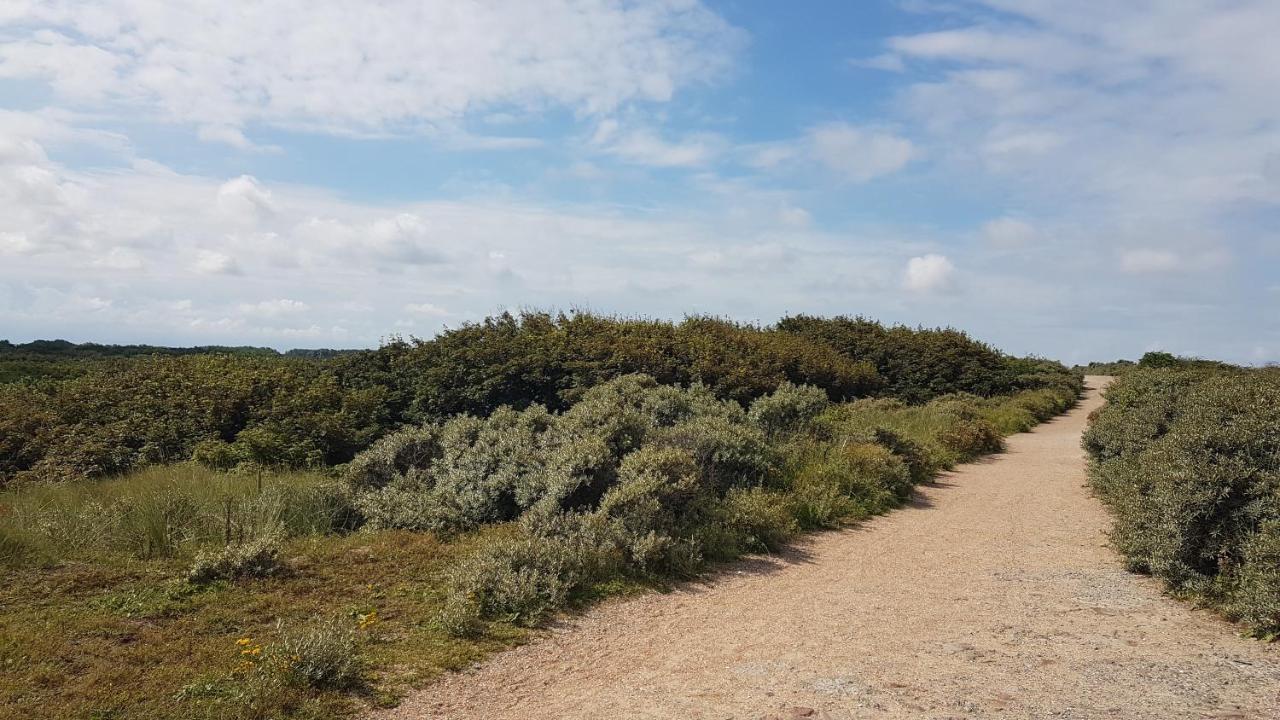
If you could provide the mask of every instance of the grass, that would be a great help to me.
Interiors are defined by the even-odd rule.
[[[390,705],[408,690],[529,638],[518,617],[487,619],[460,637],[444,625],[449,576],[482,553],[520,541],[520,523],[491,525],[443,539],[432,533],[389,530],[351,532],[346,496],[327,474],[301,472],[224,474],[184,465],[149,469],[99,483],[19,487],[0,494],[0,715],[37,719],[282,718],[328,719],[346,717],[369,705]],[[724,505],[722,522],[748,529],[760,547],[774,547],[795,529],[838,526],[899,505],[912,479],[895,454],[864,441],[827,443],[817,436],[796,448],[780,489],[737,489]],[[907,407],[884,401],[865,401],[831,409],[821,420],[838,437],[888,429],[926,449],[930,468],[949,466],[967,455],[938,439],[955,426],[956,410],[941,403]],[[184,579],[198,553],[257,536],[265,527],[281,533],[280,571],[269,577],[191,584]],[[661,586],[662,578],[612,575],[573,589],[555,608],[574,609],[605,598]],[[1024,397],[977,403],[979,417],[1003,430],[1025,429],[1027,414]],[[898,480],[885,484],[890,468]]]
[[[301,472],[224,474],[190,463],[148,468],[128,476],[90,483],[21,485],[3,494],[0,512],[0,566],[28,559],[101,561],[112,558],[190,558],[198,549],[233,542],[277,528],[287,537],[322,534],[343,528],[348,513],[339,486],[322,473]]]
[[[95,718],[237,718],[270,717],[327,718],[351,714],[361,703],[388,704],[408,689],[446,670],[462,668],[487,654],[524,640],[528,631],[496,623],[480,636],[457,640],[430,623],[444,603],[434,578],[459,556],[507,531],[497,526],[444,544],[429,534],[398,532],[300,538],[287,543],[286,555],[293,571],[284,577],[196,587],[176,579],[185,569],[177,560],[122,560],[108,564],[68,561],[49,568],[29,567],[9,571],[0,589],[0,713],[34,719]],[[354,629],[372,612],[378,620],[358,630],[369,666],[355,694],[258,683],[244,670],[237,640],[249,636],[269,650],[289,632],[318,617],[336,614],[349,619]]]

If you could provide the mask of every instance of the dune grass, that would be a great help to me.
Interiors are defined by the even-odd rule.
[[[190,464],[151,467],[123,477],[94,482],[19,485],[0,494],[0,566],[34,561],[187,558],[202,548],[234,542],[277,528],[285,538],[321,534],[343,529],[350,520],[340,486],[325,474],[309,472],[246,472],[227,474]]]

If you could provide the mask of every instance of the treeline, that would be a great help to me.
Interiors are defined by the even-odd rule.
[[[1198,366],[1135,370],[1121,376],[1107,391],[1107,405],[1098,412],[1083,441],[1093,461],[1092,484],[1116,515],[1112,541],[1127,558],[1132,569],[1160,577],[1178,594],[1194,597],[1249,625],[1256,634],[1273,637],[1280,632],[1280,370]]]
[[[172,347],[132,344],[128,345],[77,343],[60,340],[37,340],[26,343],[13,343],[7,340],[0,340],[0,384],[65,379],[85,374],[97,363],[110,363],[121,359],[156,356],[224,355],[326,359],[360,351],[329,349],[291,349],[282,354],[271,348],[247,346],[212,346]]]
[[[117,357],[129,357],[159,355],[179,356],[186,355],[219,354],[327,358],[360,351],[323,348],[315,349],[297,348],[281,353],[273,348],[250,346],[220,346],[216,345],[181,347],[159,346],[136,344],[119,345],[115,344],[79,343],[58,339],[54,340],[37,340],[26,343],[13,343],[7,340],[0,340],[0,360],[8,360],[16,358],[35,360],[78,360]]]
[[[1146,353],[1136,362],[1125,359],[1108,362],[1091,362],[1086,365],[1078,365],[1071,369],[1075,372],[1091,375],[1119,375],[1137,369],[1174,368],[1228,369],[1234,366],[1218,361],[1189,357],[1179,356],[1163,351],[1151,351]]]
[[[404,425],[436,421],[460,414],[485,416],[503,405],[520,411],[535,405],[562,412],[598,384],[640,372],[664,385],[706,387],[714,397],[744,405],[787,382],[815,387],[835,402],[865,397],[891,397],[918,404],[952,392],[988,397],[1033,388],[1070,388],[1077,379],[1057,362],[1012,358],[955,330],[888,327],[860,318],[790,317],[769,328],[703,317],[678,322],[613,318],[584,313],[507,313],[449,331],[431,340],[394,340],[377,349],[306,360],[264,353],[156,354],[95,364],[73,377],[0,385],[0,482],[98,477],[149,464],[195,459],[218,468],[245,463],[298,467],[341,464],[383,435]]]

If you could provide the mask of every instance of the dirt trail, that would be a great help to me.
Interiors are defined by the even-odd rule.
[[[546,638],[494,658],[471,672],[449,675],[383,718],[593,718],[1206,718],[1280,718],[1280,648],[1245,640],[1219,618],[1163,597],[1156,582],[1127,573],[1104,539],[1109,517],[1087,491],[1079,439],[1089,411],[1100,404],[1099,378],[1091,378],[1091,391],[1078,409],[1029,433],[1010,438],[1008,453],[957,469],[924,488],[909,507],[848,530],[816,535],[783,556],[743,561],[707,584],[605,605],[552,630]]]

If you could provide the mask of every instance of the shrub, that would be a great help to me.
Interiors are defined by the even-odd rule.
[[[980,419],[957,419],[949,428],[939,435],[939,440],[943,446],[959,455],[963,460],[983,454],[1000,451],[1003,446],[1003,439],[1000,433],[990,422]]]
[[[937,468],[930,459],[925,448],[904,435],[888,428],[878,427],[870,433],[868,440],[888,450],[905,465],[911,485],[925,482],[933,476]]]
[[[896,506],[909,497],[913,484],[908,466],[889,450],[879,445],[862,443],[847,443],[825,447],[811,453],[793,469],[789,484],[795,497],[797,518],[804,527],[831,527],[847,520],[858,519],[882,512]]]
[[[756,487],[752,488],[733,488],[726,495],[718,508],[716,522],[733,533],[739,544],[737,548],[711,548],[711,554],[722,556],[732,551],[776,551],[799,530],[797,521],[791,514],[787,497],[783,493]]]
[[[431,426],[406,428],[382,438],[368,449],[360,453],[344,468],[343,479],[355,491],[385,487],[395,479],[407,476],[411,470],[421,470],[427,468],[430,462],[440,455],[439,428]]]
[[[777,457],[771,445],[760,430],[751,425],[736,423],[720,418],[709,416],[686,421],[654,432],[652,442],[658,446],[678,448],[688,452],[697,464],[704,479],[720,493],[734,486],[744,486],[762,483],[776,468]]]
[[[1280,521],[1270,520],[1260,525],[1257,531],[1246,540],[1242,550],[1242,559],[1234,577],[1230,595],[1231,599],[1228,609],[1231,615],[1247,624],[1259,635],[1273,638],[1280,634]]]
[[[750,406],[749,417],[755,423],[768,435],[778,435],[797,431],[824,411],[830,405],[826,393],[816,387],[808,386],[797,386],[785,381],[771,394],[755,400]]]
[[[800,315],[781,319],[777,326],[779,330],[815,341],[826,343],[848,358],[870,363],[885,381],[884,392],[911,403],[923,403],[939,395],[955,392],[971,392],[985,397],[1017,390],[1015,370],[1001,353],[955,329],[914,329],[903,326],[888,327],[864,318],[822,318]]]
[[[197,584],[204,584],[220,579],[235,579],[245,577],[267,577],[280,571],[281,565],[279,558],[281,546],[278,532],[270,532],[241,543],[232,544],[216,551],[201,551],[196,557],[187,574],[188,581]]]
[[[607,520],[611,531],[624,551],[629,565],[642,571],[671,570],[688,555],[680,549],[682,541],[698,523],[711,496],[703,480],[698,466],[688,451],[675,448],[648,447],[631,454],[623,460],[618,483],[601,500],[597,513]]]
[[[783,381],[815,385],[837,400],[868,394],[879,387],[880,379],[871,365],[845,356],[826,343],[772,330],[706,317],[692,317],[678,324],[662,321],[611,318],[580,312],[565,314],[530,312],[516,315],[506,313],[448,331],[429,341],[419,341],[403,349],[394,364],[413,379],[414,411],[424,418],[439,418],[461,413],[483,415],[504,404],[518,408],[537,403],[559,412],[580,400],[587,389],[627,374],[645,374],[664,384],[704,383],[718,397],[744,403],[772,391]]]
[[[337,615],[294,628],[281,627],[279,640],[270,650],[262,665],[264,670],[272,675],[272,679],[287,685],[320,689],[348,689],[360,684],[364,664],[355,623],[348,617]]]
[[[496,542],[481,548],[450,569],[444,581],[447,601],[439,619],[442,627],[455,634],[464,634],[474,630],[476,622],[482,619],[494,618],[525,625],[536,623],[550,611],[563,605],[574,592],[582,589],[595,579],[605,577],[618,559],[590,524],[582,522],[563,534],[535,536],[524,535]]]
[[[1273,370],[1214,369],[1196,365],[1188,369],[1134,369],[1115,382],[1107,392],[1108,403],[1096,415],[1082,442],[1092,458],[1091,483],[1116,516],[1111,538],[1132,569],[1149,572],[1163,579],[1170,588],[1197,596],[1250,624],[1257,633],[1274,633],[1280,608],[1280,576],[1276,572],[1276,524],[1280,522],[1280,374]]]
[[[199,442],[193,447],[192,460],[199,464],[212,469],[227,471],[233,468],[246,459],[244,455],[237,446],[219,439],[210,439]]]
[[[180,357],[143,357],[94,364],[81,375],[48,384],[39,391],[19,386],[0,386],[0,407],[23,401],[26,418],[0,417],[0,483],[20,479],[56,481],[107,476],[147,465],[180,462],[191,458],[197,444],[217,441],[234,446],[234,454],[224,447],[204,444],[201,457],[218,465],[228,464],[235,454],[268,465],[305,466],[343,462],[379,435],[385,422],[384,391],[376,388],[345,388],[323,365],[308,361],[268,357],[211,354]]]

